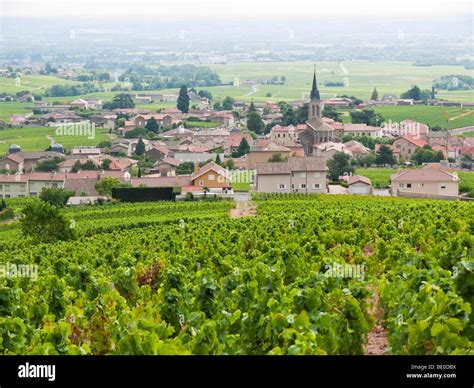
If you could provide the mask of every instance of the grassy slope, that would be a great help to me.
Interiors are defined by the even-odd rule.
[[[28,128],[17,128],[0,130],[0,155],[6,154],[9,144],[17,144],[21,146],[23,151],[35,151],[47,149],[51,142],[46,136],[52,136],[57,142],[61,144],[67,149],[69,149],[75,146],[86,146],[97,145],[100,141],[110,139],[110,136],[107,129],[96,129],[95,137],[89,140],[87,136],[57,136],[54,127],[30,127]]]

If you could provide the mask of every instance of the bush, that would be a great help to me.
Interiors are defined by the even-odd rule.
[[[75,191],[67,191],[63,189],[57,188],[52,188],[48,189],[44,187],[39,197],[42,201],[47,203],[53,206],[61,207],[65,206],[67,202],[70,197],[75,195]]]
[[[76,234],[72,224],[57,207],[53,206],[48,203],[36,200],[28,205],[22,210],[23,216],[20,221],[22,233],[26,236],[32,237],[36,243],[49,243],[61,240],[71,240],[75,238]]]

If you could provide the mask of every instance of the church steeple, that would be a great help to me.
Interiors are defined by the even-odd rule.
[[[317,87],[316,72],[316,67],[315,65],[314,72],[312,88],[310,95],[310,99],[313,100],[320,100],[320,96],[319,91]]]

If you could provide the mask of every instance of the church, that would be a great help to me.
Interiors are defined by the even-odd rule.
[[[308,120],[306,123],[306,129],[299,133],[299,140],[304,149],[305,155],[309,156],[313,155],[313,146],[322,143],[336,140],[336,135],[334,129],[328,124],[322,121],[324,106],[324,102],[320,98],[320,94],[317,86],[316,71],[314,71],[313,81],[308,110]]]

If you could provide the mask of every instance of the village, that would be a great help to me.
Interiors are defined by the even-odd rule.
[[[343,123],[325,115],[355,103],[349,97],[321,100],[315,71],[309,101],[294,101],[290,103],[292,109],[307,113],[304,122],[285,125],[281,105],[276,102],[249,104],[233,101],[227,109],[215,110],[207,97],[185,89],[185,108],[179,109],[182,92],[174,95],[124,95],[136,103],[146,104],[157,98],[178,104],[176,108],[164,108],[157,112],[141,108],[109,108],[99,99],[77,98],[68,105],[54,105],[34,100],[33,95],[23,96],[36,105],[35,110],[47,112],[39,115],[12,115],[10,126],[43,125],[51,128],[51,145],[47,151],[25,152],[17,144],[10,144],[6,155],[0,161],[0,198],[10,198],[38,196],[44,188],[59,188],[74,192],[69,204],[92,203],[111,194],[100,189],[100,181],[107,180],[106,186],[123,185],[132,187],[179,188],[179,198],[206,198],[210,192],[214,197],[233,198],[237,192],[314,193],[385,195],[446,199],[460,199],[458,170],[471,170],[474,157],[474,138],[456,135],[456,131],[432,131],[428,125],[407,119],[397,123]],[[91,146],[77,145],[66,151],[55,137],[80,134],[93,136],[96,129],[106,129],[115,134],[114,140]],[[399,168],[392,176],[390,188],[374,188],[369,177],[354,174],[356,166],[372,167],[376,165]],[[396,96],[385,96],[381,101],[367,101],[355,107],[362,111],[375,104],[414,104],[413,100],[401,99]],[[83,113],[91,109],[95,111],[85,121]],[[250,131],[256,127],[261,131]]]

